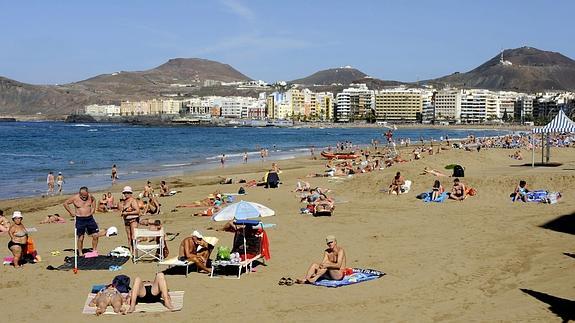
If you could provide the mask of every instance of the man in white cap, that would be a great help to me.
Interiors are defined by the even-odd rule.
[[[346,257],[344,249],[338,246],[336,238],[332,235],[328,235],[326,238],[327,250],[325,248],[323,260],[319,263],[313,263],[309,268],[304,279],[296,279],[296,283],[304,284],[305,283],[313,284],[322,276],[328,279],[337,280],[341,280],[345,275],[346,261]]]
[[[184,239],[181,243],[179,249],[179,260],[186,260],[195,264],[202,271],[206,273],[210,273],[210,270],[207,266],[207,262],[209,254],[209,244],[203,239],[203,235],[197,231],[193,231],[192,235]]]
[[[139,223],[140,215],[140,208],[137,200],[133,196],[133,189],[129,186],[125,186],[122,191],[122,193],[124,196],[124,201],[122,205],[121,214],[124,220],[125,228],[127,234],[128,244],[130,247],[130,251],[133,252],[133,240],[134,232],[137,227]]]
[[[74,218],[78,245],[79,256],[83,256],[83,246],[84,234],[90,235],[92,238],[92,254],[97,254],[98,238],[106,235],[106,230],[102,231],[101,232],[93,216],[93,215],[96,210],[96,201],[93,196],[89,193],[88,188],[84,186],[80,188],[79,193],[71,197],[64,202],[63,205],[67,212]],[[70,207],[70,204],[74,204],[74,213]]]

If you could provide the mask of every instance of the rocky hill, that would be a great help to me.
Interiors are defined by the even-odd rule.
[[[575,60],[556,52],[545,51],[530,47],[522,47],[515,49],[508,49],[503,52],[503,60],[500,53],[471,71],[464,73],[458,73],[427,81],[428,83],[440,86],[449,85],[457,87],[476,88],[482,88],[496,90],[508,90],[530,92],[535,92],[547,90],[575,90]]]
[[[104,74],[78,82],[54,86],[32,85],[0,77],[0,114],[34,114],[40,112],[44,114],[68,114],[83,108],[86,104],[99,103],[118,104],[122,100],[130,100],[154,98],[164,94],[178,94],[184,96],[193,94],[199,90],[206,80],[211,80],[223,82],[243,81],[251,79],[229,65],[204,59],[190,58],[191,59],[175,58],[151,70],[131,72],[117,72],[109,74]]]
[[[333,85],[338,84],[347,85],[357,80],[365,78],[368,75],[354,68],[350,67],[342,67],[340,68],[335,68],[319,71],[309,76],[288,82],[293,84],[310,85]]]

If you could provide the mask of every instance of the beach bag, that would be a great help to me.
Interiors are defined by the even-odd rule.
[[[230,260],[231,258],[231,251],[229,247],[223,246],[219,246],[221,247],[218,247],[216,259],[219,260]]]
[[[455,165],[453,169],[453,173],[452,177],[464,177],[464,168],[460,165]]]
[[[124,275],[118,275],[113,278],[112,285],[121,293],[128,293],[130,289],[130,279],[128,276]]]
[[[240,187],[238,191],[238,194],[245,194],[245,189],[242,187]]]

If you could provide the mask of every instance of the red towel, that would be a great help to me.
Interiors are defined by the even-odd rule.
[[[261,252],[265,260],[267,260],[271,259],[271,255],[269,247],[269,242],[266,231],[262,229],[260,229],[262,232]]]

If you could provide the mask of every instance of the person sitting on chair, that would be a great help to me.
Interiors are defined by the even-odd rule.
[[[141,303],[151,303],[162,302],[167,309],[174,310],[168,291],[168,287],[163,273],[157,273],[153,282],[147,281],[143,281],[140,277],[136,277],[130,295],[130,306],[127,313],[131,313],[135,311],[136,304]]]
[[[203,238],[202,234],[197,231],[193,231],[192,235],[184,239],[181,243],[179,249],[179,260],[186,260],[193,263],[201,270],[207,273],[211,272],[207,266],[207,262],[209,254],[209,245]]]
[[[304,279],[297,279],[295,283],[302,284],[308,283],[312,284],[322,277],[334,280],[341,280],[345,277],[346,257],[344,249],[338,246],[335,236],[331,235],[327,235],[326,240],[328,248],[325,250],[323,260],[319,263],[313,263],[309,268]]]

